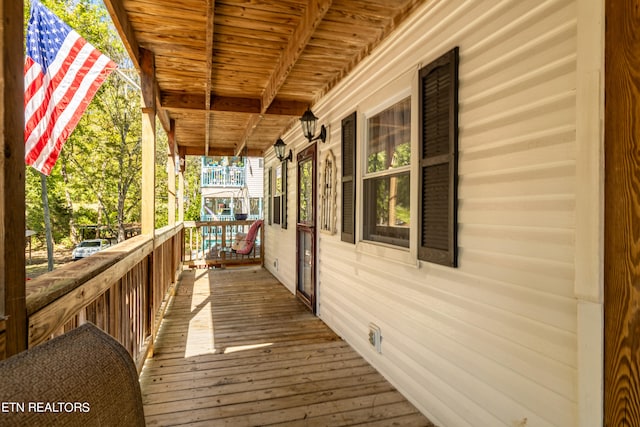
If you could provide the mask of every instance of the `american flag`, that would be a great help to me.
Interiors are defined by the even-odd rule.
[[[108,75],[116,68],[116,64],[97,50],[37,0],[32,0],[30,17],[27,30],[27,51],[24,70],[25,88],[25,162],[46,175],[50,174],[65,142],[76,126],[91,100]]]

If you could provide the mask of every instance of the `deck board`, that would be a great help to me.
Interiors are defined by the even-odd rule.
[[[307,309],[267,271],[258,267],[223,270],[188,270],[184,272],[154,345],[154,357],[147,360],[140,377],[146,420],[149,426],[171,425],[260,426],[273,425],[296,426],[383,425],[414,426],[433,426],[359,355]]]

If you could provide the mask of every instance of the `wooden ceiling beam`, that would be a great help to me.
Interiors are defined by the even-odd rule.
[[[235,155],[239,155],[245,147],[248,139],[250,138],[263,116],[269,112],[273,104],[280,89],[293,69],[300,56],[305,49],[313,34],[332,4],[332,0],[311,0],[308,4],[300,21],[281,56],[262,93],[259,114],[252,114],[249,120],[248,125],[236,149]],[[300,116],[304,111],[304,104],[300,112],[297,104],[294,116]],[[281,104],[271,112],[279,111],[281,114],[284,110],[284,105]]]
[[[331,6],[333,0],[314,0],[309,2],[300,21],[281,56],[281,58],[262,93],[261,106],[261,114],[266,112],[298,60],[319,24],[321,23],[325,15]]]
[[[261,99],[233,97],[211,96],[208,111],[206,106],[205,97],[198,95],[194,95],[174,93],[163,93],[161,96],[161,107],[168,110],[183,110],[225,112],[234,112],[252,114],[261,114]],[[291,116],[300,117],[304,112],[308,106],[308,102],[302,101],[289,101],[275,99],[271,104],[264,114],[269,115]]]
[[[178,146],[177,142],[175,138],[175,120],[171,119],[170,122],[170,128],[168,132],[167,131],[169,153],[171,157],[173,157],[177,155],[178,150]]]
[[[235,151],[236,151],[234,147],[226,147],[224,148],[213,146],[209,150],[209,156],[235,156]],[[186,156],[204,156],[204,151],[202,147],[190,146],[179,146],[180,153],[182,153]],[[263,152],[259,149],[250,149],[246,151],[248,157],[263,157]]]
[[[255,129],[263,118],[261,114],[252,114],[249,119],[243,135],[240,139],[240,144],[236,147],[235,152],[235,156],[239,156],[244,148],[246,147],[248,138],[252,135]]]
[[[123,0],[104,0],[104,3],[112,19],[113,23],[116,28],[125,47],[137,70],[140,70],[140,46],[123,5]]]
[[[168,111],[162,108],[161,104],[160,93],[160,88],[156,80],[156,91],[155,89],[156,97],[156,113],[159,119],[162,126],[166,133],[169,133],[171,128],[170,120]]]

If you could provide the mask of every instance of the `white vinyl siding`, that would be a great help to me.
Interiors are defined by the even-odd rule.
[[[340,241],[340,235],[319,234],[317,275],[319,314],[328,325],[349,342],[435,423],[446,427],[469,426],[546,426],[567,427],[578,426],[578,303],[575,295],[576,183],[576,114],[577,12],[574,0],[535,1],[435,0],[426,4],[313,108],[316,115],[330,127],[328,142],[319,146],[321,159],[330,148],[340,166],[340,119],[357,110],[360,130],[369,99],[382,102],[397,80],[416,82],[419,69],[455,46],[460,47],[459,102],[458,269],[418,261],[415,253],[380,245],[357,246]],[[267,252],[295,257],[287,240],[267,238]],[[382,328],[382,355],[367,342],[369,322]],[[361,240],[362,217],[358,217],[356,241]],[[356,143],[360,153],[364,143],[360,132]],[[358,188],[357,205],[361,210],[362,196]],[[337,218],[340,225],[341,205],[337,205]]]
[[[259,166],[262,164],[261,159],[252,157],[247,159],[247,164],[245,168],[245,178],[249,192],[249,196],[252,198],[264,198],[264,172],[263,167]]]
[[[426,414],[443,426],[511,426],[526,422],[530,426],[577,426],[577,305],[574,295],[575,159],[576,11],[572,1],[448,1],[430,2],[419,17],[409,21],[410,28],[398,32],[398,39],[369,59],[342,90],[335,103],[328,98],[325,109],[333,117],[358,107],[360,101],[420,64],[426,64],[456,45],[460,46],[459,139],[459,268],[455,270],[417,261],[415,266],[386,260],[384,249],[378,256],[362,253],[330,236],[320,236],[319,293],[322,318],[370,360],[384,374]],[[368,322],[375,322],[383,331],[382,355],[377,355],[367,342]]]

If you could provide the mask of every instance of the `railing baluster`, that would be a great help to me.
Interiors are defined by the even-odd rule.
[[[218,166],[204,166],[201,173],[201,185],[204,187],[244,187],[246,171],[244,167],[234,166],[226,166],[228,167],[218,165]]]
[[[234,264],[262,264],[264,256],[263,249],[263,227],[260,227],[260,233],[254,241],[254,249],[247,255],[239,255],[231,248],[238,234],[241,233],[246,235],[254,221],[250,220],[240,221],[219,221],[197,221],[185,222],[185,229],[189,230],[188,235],[202,236],[202,244],[197,252],[197,256],[190,256],[194,251],[190,248],[192,239],[185,239],[184,244],[185,252],[184,259],[188,267],[221,267]],[[182,233],[187,236],[186,232]]]

